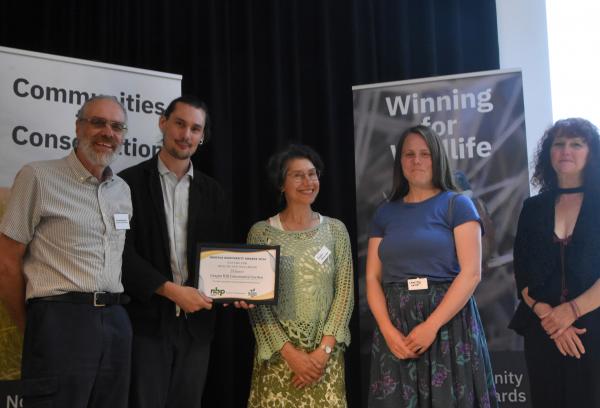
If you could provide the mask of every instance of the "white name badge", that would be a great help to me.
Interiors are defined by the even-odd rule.
[[[416,278],[412,279],[407,279],[408,289],[410,291],[415,290],[419,290],[428,289],[428,285],[427,278]]]
[[[327,258],[328,258],[331,253],[331,249],[330,251],[326,246],[323,246],[315,256],[314,258],[319,264],[323,264]]]
[[[130,229],[129,218],[128,214],[124,213],[125,214],[115,213],[114,216],[115,228],[118,230],[128,230]]]

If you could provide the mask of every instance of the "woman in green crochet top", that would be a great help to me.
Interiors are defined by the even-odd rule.
[[[319,175],[324,167],[319,155],[308,146],[292,145],[271,157],[268,166],[272,183],[277,189],[283,202],[283,210],[267,220],[256,223],[248,233],[248,242],[255,244],[281,245],[279,299],[278,305],[260,305],[249,311],[256,342],[254,365],[248,407],[346,407],[344,372],[344,349],[350,342],[349,322],[353,306],[353,273],[351,249],[347,230],[341,221],[314,212],[311,206],[319,192]]]

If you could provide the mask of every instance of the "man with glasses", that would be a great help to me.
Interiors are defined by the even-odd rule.
[[[121,281],[122,252],[132,210],[129,186],[113,173],[109,165],[119,153],[125,136],[127,115],[123,106],[113,96],[95,96],[87,101],[77,113],[75,149],[63,159],[28,163],[17,174],[0,228],[0,296],[19,328],[25,331],[22,364],[22,378],[24,382],[24,406],[87,407],[127,407],[130,365],[131,325],[122,304],[127,302]]]
[[[206,105],[195,97],[183,96],[172,101],[159,119],[158,125],[163,136],[163,145],[159,153],[150,159],[119,173],[131,188],[134,216],[127,237],[123,268],[123,283],[132,300],[127,307],[134,331],[132,347],[132,373],[130,395],[130,408],[151,408],[174,407],[193,408],[200,407],[207,369],[215,318],[211,300],[197,290],[196,247],[197,242],[222,242],[226,240],[229,218],[223,192],[216,181],[194,168],[191,157],[209,137],[209,120]]]

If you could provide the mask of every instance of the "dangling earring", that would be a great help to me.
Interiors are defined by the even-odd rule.
[[[204,139],[201,139],[199,143],[199,146],[202,146],[204,143]]]

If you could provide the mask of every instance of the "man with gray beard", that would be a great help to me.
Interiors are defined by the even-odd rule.
[[[0,228],[0,297],[19,328],[25,332],[22,363],[22,378],[24,382],[24,406],[86,407],[127,408],[130,366],[131,326],[126,312],[121,305],[127,302],[121,281],[122,253],[132,211],[129,186],[108,167],[121,148],[126,131],[126,111],[116,98],[109,96],[95,96],[86,102],[76,115],[76,148],[63,159],[29,163],[17,174]]]

